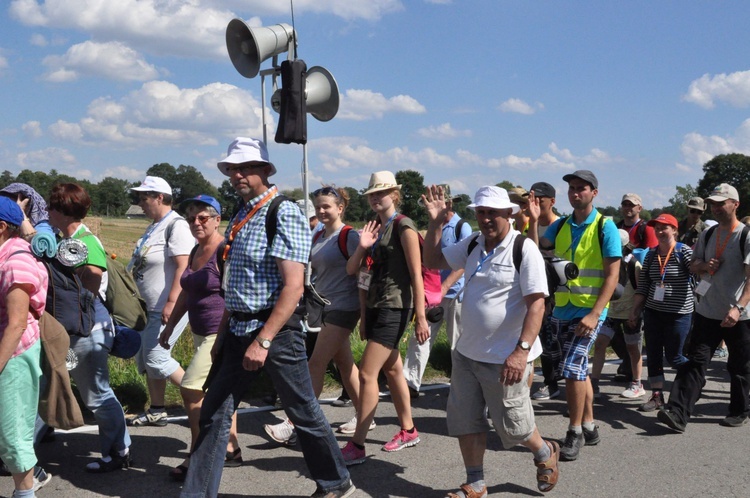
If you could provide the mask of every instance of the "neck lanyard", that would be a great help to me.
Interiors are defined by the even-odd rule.
[[[172,212],[171,208],[160,221],[151,225],[141,239],[140,243],[136,246],[135,253],[140,255],[141,250],[152,234],[161,223],[167,219]]]
[[[225,262],[228,257],[234,238],[241,229],[273,196],[276,191],[276,187],[274,186],[268,190],[265,194],[251,210],[247,214],[241,221],[232,225],[229,235],[229,239],[225,247],[222,257]]]
[[[660,268],[660,274],[662,286],[664,282],[666,271],[666,267],[673,251],[676,245],[677,244],[672,244],[669,249],[663,262],[662,263],[661,255],[658,254],[658,248],[657,251],[657,257],[659,262]]]
[[[634,230],[638,227],[642,220],[639,219],[638,222],[634,223],[628,230],[629,237],[631,234],[632,236],[633,230]]]
[[[375,250],[376,248],[379,244],[383,235],[387,229],[389,225],[393,222],[398,213],[396,212],[395,211],[387,221],[382,231],[379,232],[378,236],[371,249],[371,254],[374,259]]]
[[[727,245],[729,240],[738,224],[738,220],[734,220],[734,222],[731,229],[724,239],[720,245],[719,241],[722,228],[720,226],[717,231],[716,243],[715,258],[720,259]]]

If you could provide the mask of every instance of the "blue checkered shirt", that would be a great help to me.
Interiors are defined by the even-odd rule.
[[[277,233],[269,249],[266,232],[266,218],[270,200],[240,229],[232,243],[225,267],[226,274],[225,298],[226,308],[230,311],[249,313],[256,313],[274,306],[278,300],[282,285],[282,278],[276,262],[276,258],[307,264],[311,243],[309,224],[300,210],[293,202],[281,202],[277,214]],[[230,321],[230,332],[238,336],[244,336],[263,326],[265,322],[256,319],[245,322]],[[235,216],[226,231],[227,241],[232,223],[241,221],[252,207],[262,199],[263,194],[250,200]],[[278,196],[278,192],[273,192],[272,198]]]

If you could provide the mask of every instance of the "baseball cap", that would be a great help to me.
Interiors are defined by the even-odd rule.
[[[647,222],[647,225],[653,227],[657,223],[673,226],[676,230],[678,227],[678,223],[676,219],[673,215],[665,213],[661,213],[657,218],[652,219]]]
[[[593,189],[598,189],[598,181],[594,173],[588,170],[578,170],[572,173],[564,175],[562,179],[567,182],[575,178],[578,178],[590,184]]]
[[[130,189],[131,191],[142,192],[155,192],[170,195],[172,195],[172,189],[168,183],[163,178],[155,176],[146,176],[141,185]]]
[[[705,207],[704,200],[700,197],[691,197],[687,204],[688,208],[703,211],[705,211]]]
[[[442,187],[444,192],[444,198],[446,203],[451,202],[457,202],[462,197],[458,196],[453,196],[451,193],[450,185],[446,184],[439,184],[438,187]],[[419,206],[424,207],[424,205],[421,196],[417,202]]]
[[[0,220],[4,221],[9,224],[18,227],[23,223],[24,216],[22,211],[17,202],[7,197],[0,196]]]
[[[213,197],[205,194],[201,194],[193,198],[182,201],[180,205],[185,208],[191,203],[202,203],[208,205],[212,207],[221,215],[221,206],[219,202]]]
[[[305,202],[305,199],[300,199],[296,201],[296,202],[303,214],[305,214],[308,220],[313,217],[317,217],[312,201]]]
[[[633,204],[638,206],[642,206],[642,201],[639,195],[638,195],[634,193],[626,193],[622,198],[621,203],[626,201],[630,201]]]
[[[556,191],[554,187],[550,184],[545,182],[536,182],[531,186],[530,191],[533,191],[536,197],[543,197],[556,198]]]
[[[271,165],[271,171],[269,177],[277,173],[276,167],[269,161],[268,151],[265,143],[258,139],[243,137],[237,137],[229,146],[227,152],[227,157],[217,163],[217,167],[224,175],[230,176],[226,168],[230,165],[240,164],[252,162],[267,163]]]
[[[630,242],[629,233],[625,230],[621,228],[618,230],[622,247],[624,247]]]
[[[528,203],[529,192],[524,189],[525,188],[519,187],[515,187],[507,190],[510,201],[516,204],[522,205]]]
[[[708,201],[723,202],[728,199],[739,201],[739,196],[737,190],[732,186],[726,183],[722,183],[713,189],[710,196],[705,199]]]
[[[514,214],[519,212],[520,208],[517,204],[511,202],[506,190],[496,186],[483,186],[475,194],[473,203],[466,206],[474,211],[478,207],[484,207],[496,209],[512,209],[512,213]]]

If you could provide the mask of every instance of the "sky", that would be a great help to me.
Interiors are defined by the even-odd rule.
[[[600,181],[596,206],[618,205],[624,192],[637,192],[647,209],[668,205],[677,185],[698,185],[704,163],[719,153],[750,153],[750,33],[746,26],[750,8],[748,1],[662,1],[356,0],[296,0],[293,6],[280,0],[11,0],[0,3],[0,170],[55,170],[96,183],[108,176],[138,181],[152,164],[193,165],[218,187],[224,178],[215,166],[235,136],[262,137],[261,79],[240,76],[229,59],[225,39],[227,23],[237,17],[253,28],[294,23],[298,41],[297,54],[309,67],[322,66],[334,74],[340,95],[339,111],[333,120],[321,123],[308,114],[308,166],[311,191],[325,183],[364,189],[373,171],[417,170],[428,183],[450,183],[453,192],[472,195],[481,186],[506,181],[529,188],[535,181],[547,181],[558,189],[558,206],[567,207],[562,176],[577,169],[591,169]],[[303,147],[273,142],[278,116],[267,104],[266,117],[270,155],[279,172],[272,180],[284,190],[302,186]],[[266,79],[267,100],[270,104],[271,78]],[[260,69],[273,67],[269,58]]]

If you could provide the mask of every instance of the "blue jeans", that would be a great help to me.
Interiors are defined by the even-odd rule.
[[[683,352],[685,342],[690,330],[692,315],[663,312],[645,308],[644,313],[644,331],[646,343],[648,375],[649,382],[664,382],[664,370],[663,359],[665,354],[669,365],[676,369],[688,361]]]
[[[286,413],[295,426],[306,464],[319,489],[327,492],[348,485],[349,475],[338,444],[313,392],[307,362],[303,331],[285,327],[274,338],[264,366],[271,379]],[[259,371],[251,372],[243,369],[242,360],[246,350],[257,336],[257,332],[245,337],[238,337],[228,331],[223,332],[219,363],[211,374],[209,387],[202,405],[199,424],[200,432],[191,456],[187,478],[180,496],[184,498],[217,496],[221,478],[231,423],[231,419],[249,385],[257,379]]]
[[[105,457],[128,448],[131,443],[122,406],[110,386],[109,380],[108,356],[114,340],[114,329],[111,318],[101,301],[97,299],[95,303],[96,322],[89,337],[70,336],[70,346],[78,355],[78,366],[69,372],[77,386],[86,407],[94,413],[99,430],[100,450]]]

